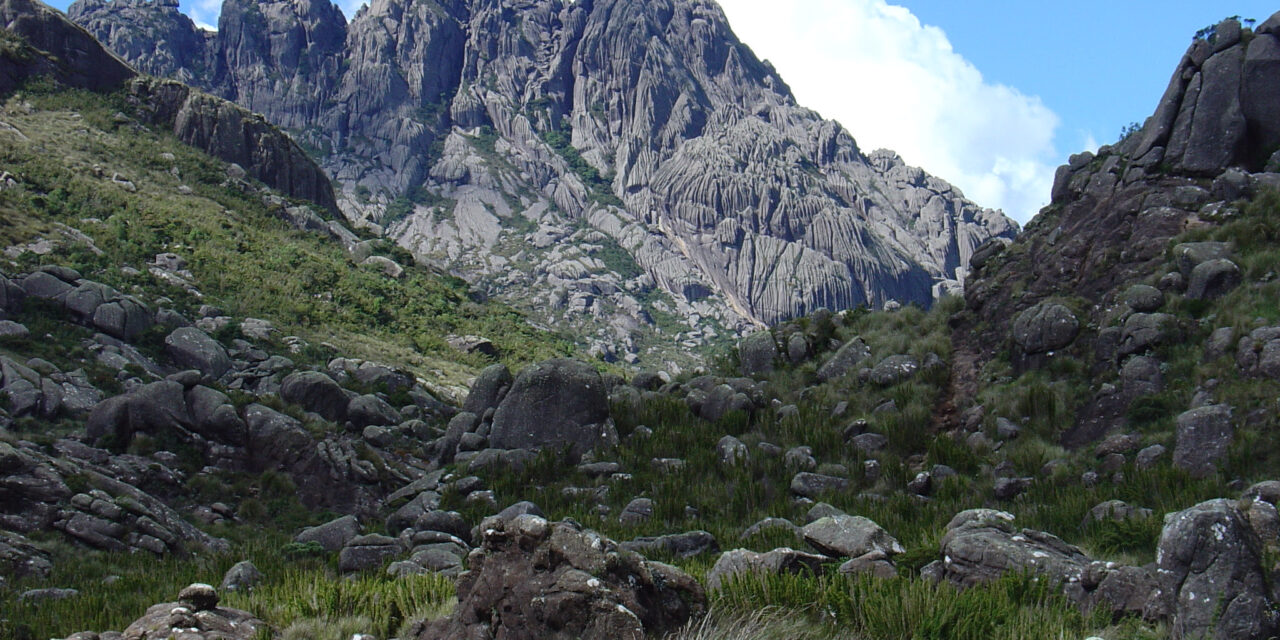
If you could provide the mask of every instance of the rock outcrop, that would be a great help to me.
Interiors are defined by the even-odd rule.
[[[695,580],[674,567],[644,560],[637,554],[619,550],[614,542],[570,522],[549,522],[540,516],[520,515],[508,520],[491,516],[481,524],[482,547],[470,556],[470,571],[458,580],[458,606],[451,616],[429,623],[417,634],[419,639],[493,637],[520,639],[639,639],[672,631],[706,610],[706,597]]]
[[[4,53],[4,70],[0,72],[0,93],[8,93],[32,77],[46,76],[68,86],[96,91],[126,89],[144,121],[171,130],[179,139],[224,161],[239,164],[253,177],[286,194],[311,201],[331,211],[336,211],[336,200],[329,179],[301,148],[267,121],[227,101],[207,95],[179,83],[141,76],[63,15],[33,0],[6,0],[0,7],[0,25],[29,46],[25,53]],[[204,37],[178,37],[173,44],[190,46]],[[177,13],[175,7],[165,3],[146,3],[157,10]],[[140,15],[144,8],[136,4],[122,14]],[[173,21],[162,19],[151,21],[155,25],[168,25]],[[138,52],[138,46],[122,53]],[[174,30],[164,26],[167,35]]]
[[[421,260],[444,266],[550,320],[594,323],[601,356],[635,356],[629,335],[654,323],[654,314],[677,312],[689,342],[714,338],[697,319],[712,318],[734,332],[828,307],[837,309],[896,300],[926,303],[964,279],[974,250],[991,236],[1012,237],[1017,227],[999,213],[977,207],[951,186],[883,150],[865,154],[843,127],[799,106],[781,78],[735,37],[717,5],[691,0],[670,2],[541,0],[510,7],[478,0],[377,1],[359,10],[349,23],[330,3],[305,0],[225,1],[216,34],[200,32],[168,3],[79,0],[69,9],[73,18],[148,73],[180,79],[258,112],[316,150],[327,171],[341,183],[341,207],[349,219],[384,230]]]

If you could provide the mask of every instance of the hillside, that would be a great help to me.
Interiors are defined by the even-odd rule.
[[[401,247],[351,232],[319,198],[286,197],[280,171],[257,178],[161,114],[164,95],[216,106],[192,112],[252,117],[219,99],[133,72],[48,8],[5,0],[0,53],[17,76],[0,103],[0,238],[7,247],[0,290],[0,636],[98,638],[510,638],[1052,638],[1265,640],[1280,632],[1280,527],[1276,398],[1280,396],[1280,135],[1271,91],[1280,74],[1280,13],[1250,30],[1230,18],[1195,38],[1155,113],[1137,133],[1061,168],[1051,202],[1017,239],[990,239],[972,253],[966,291],[933,304],[815,311],[746,336],[698,371],[620,371],[573,356],[573,338],[535,330],[517,310],[481,300],[463,282],[412,264]],[[77,68],[119,69],[106,85],[89,85]],[[255,144],[290,144],[264,123]]]
[[[941,292],[957,290],[973,248],[991,236],[1012,237],[1017,227],[1001,214],[976,206],[944,181],[907,166],[892,151],[863,152],[845,129],[798,105],[784,81],[735,37],[718,5],[704,0],[501,3],[490,1],[372,2],[349,22],[328,1],[225,2],[216,33],[202,33],[171,2],[82,0],[70,6],[69,15],[119,54],[149,73],[183,80],[263,114],[306,146],[336,181],[344,215],[408,249],[421,261],[439,266],[554,326],[566,327],[603,358],[663,366],[672,358],[685,367],[702,344],[730,344],[742,332],[824,308],[878,307],[890,300],[927,305]]]

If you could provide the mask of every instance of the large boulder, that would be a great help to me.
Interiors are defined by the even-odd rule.
[[[1223,258],[1206,261],[1198,265],[1192,270],[1186,295],[1187,298],[1195,300],[1211,300],[1224,296],[1241,283],[1244,278],[1240,269],[1233,261]]]
[[[823,564],[832,561],[830,557],[796,550],[786,547],[782,547],[763,553],[742,549],[737,549],[722,553],[707,576],[707,588],[714,591],[722,587],[728,581],[737,576],[755,574],[792,574],[807,573],[814,575],[821,574]]]
[[[557,359],[530,366],[520,372],[495,413],[489,437],[491,446],[502,449],[534,449],[568,447],[574,455],[579,455],[592,448],[612,431],[609,415],[608,398],[603,379],[595,369],[583,362],[567,359]]]
[[[1174,453],[1174,465],[1196,476],[1207,476],[1215,471],[1217,461],[1225,456],[1234,436],[1234,428],[1231,417],[1231,407],[1224,405],[1211,405],[1190,410],[1177,417],[1177,442]]]
[[[1232,501],[1219,498],[1166,516],[1157,554],[1159,593],[1147,612],[1150,617],[1171,619],[1173,639],[1256,640],[1273,637],[1280,625],[1266,570],[1262,563],[1262,545],[1247,520]]]
[[[660,637],[705,612],[706,596],[697,581],[678,569],[661,563],[646,561],[637,554],[621,550],[612,541],[571,522],[550,523],[540,516],[522,515],[508,520],[492,517],[481,523],[482,546],[470,556],[470,571],[460,577],[457,587],[458,604],[452,615],[429,623],[418,635],[419,640],[442,638],[488,638],[568,640],[641,640],[647,636]]]
[[[946,527],[941,543],[941,576],[957,585],[967,587],[991,582],[1008,573],[1030,572],[1043,575],[1069,588],[1079,582],[1090,560],[1081,550],[1048,533],[1015,527],[1013,514],[989,509],[972,509],[957,514]]]
[[[745,376],[755,378],[766,376],[773,372],[774,362],[778,355],[778,350],[772,333],[768,330],[761,330],[741,340],[739,347],[739,357],[741,373]]]
[[[888,556],[902,553],[904,549],[894,537],[873,521],[862,516],[836,515],[821,518],[805,526],[802,530],[803,538],[816,549],[829,556],[856,558],[872,552],[880,552]]]
[[[216,379],[221,377],[231,368],[231,361],[224,347],[198,328],[192,327],[180,327],[165,337],[166,353],[181,368],[198,370],[202,373]]]
[[[161,603],[148,608],[145,614],[126,628],[122,636],[130,640],[162,640],[179,637],[195,640],[250,640],[269,628],[265,623],[246,611],[218,606],[218,595],[210,585],[196,584],[183,589],[177,602]]]
[[[478,416],[483,416],[487,409],[496,408],[510,388],[513,382],[513,377],[505,365],[495,364],[484,369],[477,377],[463,405],[462,411],[474,414]]]
[[[1071,310],[1060,304],[1043,302],[1024,310],[1014,321],[1012,331],[1013,341],[1027,354],[1045,353],[1067,347],[1074,341],[1079,332],[1079,322]]]
[[[287,402],[297,405],[308,411],[313,412],[330,421],[341,423],[346,421],[350,394],[328,375],[313,371],[299,371],[285,377],[281,384],[280,397]]]
[[[817,374],[818,379],[824,382],[842,377],[853,371],[863,362],[872,356],[870,349],[860,337],[855,337],[839,348],[831,358],[818,369]]]
[[[339,551],[355,538],[360,535],[361,529],[359,522],[355,516],[347,515],[317,526],[305,529],[294,538],[294,542],[303,543],[315,542],[330,553]]]

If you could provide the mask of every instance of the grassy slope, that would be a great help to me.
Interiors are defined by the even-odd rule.
[[[199,304],[214,304],[232,316],[270,319],[283,333],[300,335],[315,345],[328,341],[344,355],[397,363],[432,381],[458,387],[486,358],[457,353],[443,342],[447,334],[479,334],[494,340],[512,366],[570,352],[567,340],[529,328],[519,314],[500,305],[472,303],[463,282],[414,266],[398,281],[383,276],[376,268],[355,266],[337,243],[316,234],[295,231],[274,216],[259,194],[225,185],[226,167],[171,137],[113,117],[132,110],[123,100],[82,92],[39,88],[8,100],[0,112],[0,118],[22,132],[27,140],[0,131],[0,163],[21,185],[0,192],[0,242],[9,247],[48,233],[59,223],[84,231],[104,253],[99,256],[81,246],[37,259],[30,253],[16,267],[32,267],[36,260],[73,266],[90,278],[150,297],[169,296],[177,309],[192,316]],[[151,278],[144,266],[156,253],[175,251],[187,260],[203,300]],[[111,183],[114,174],[127,178],[138,188],[134,193]],[[380,252],[408,265],[405,254],[385,245]],[[127,265],[143,271],[141,276],[127,276],[121,269]],[[179,185],[192,187],[192,195],[181,195]]]

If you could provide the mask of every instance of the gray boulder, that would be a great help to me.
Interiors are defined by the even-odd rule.
[[[992,582],[1007,573],[1030,572],[1044,575],[1066,587],[1078,582],[1090,560],[1081,550],[1048,533],[1026,529],[1019,530],[1013,524],[1014,516],[1009,513],[987,509],[972,509],[956,515],[946,527],[941,543],[942,576],[953,583],[965,587]]]
[[[857,558],[874,551],[890,556],[902,553],[904,549],[895,538],[872,520],[860,516],[838,515],[821,518],[803,527],[802,532],[804,539],[816,549],[825,554],[835,557]]]
[[[328,552],[338,552],[353,539],[360,535],[361,527],[355,516],[348,515],[336,519],[324,524],[305,529],[295,537],[294,541],[299,543],[316,542]]]
[[[224,576],[219,588],[223,591],[250,591],[263,580],[264,576],[251,561],[245,560],[234,565]]]
[[[1123,327],[1116,353],[1121,357],[1144,352],[1167,341],[1176,326],[1176,319],[1171,315],[1163,313],[1134,313],[1127,318]]]
[[[654,508],[654,504],[652,500],[648,498],[635,498],[626,505],[619,516],[619,522],[625,525],[634,525],[643,523],[649,521],[653,516]]]
[[[1261,544],[1246,519],[1231,500],[1220,499],[1206,502],[1186,510],[1166,515],[1157,554],[1159,595],[1147,612],[1147,616],[1170,619],[1172,626],[1171,637],[1177,640],[1207,638],[1218,640],[1261,640],[1272,637],[1280,627],[1275,605],[1268,583],[1267,571],[1262,564]]]
[[[1206,261],[1196,266],[1192,271],[1186,293],[1187,298],[1195,300],[1211,300],[1224,296],[1243,282],[1243,276],[1239,267],[1230,260],[1224,258]]]
[[[1025,310],[1017,316],[1013,324],[1012,336],[1016,344],[1027,354],[1044,353],[1064,348],[1074,341],[1079,331],[1079,322],[1073,313],[1066,307],[1060,304],[1043,302]]]
[[[346,413],[348,421],[352,423],[356,428],[363,428],[367,426],[378,426],[395,425],[401,423],[401,415],[390,404],[375,395],[367,394],[352,398],[348,405]]]
[[[485,368],[477,377],[463,405],[462,411],[471,413],[482,417],[488,409],[496,409],[510,388],[514,380],[510,372],[505,365],[496,364]]]
[[[749,459],[749,451],[747,446],[739,439],[730,435],[726,435],[720,439],[716,447],[718,457],[721,463],[725,465],[732,465],[746,463]]]
[[[807,573],[811,575],[821,574],[823,564],[832,561],[829,557],[783,547],[763,553],[742,549],[731,550],[722,554],[707,575],[707,588],[712,591],[716,591],[728,581],[740,576],[754,574],[794,574]]]
[[[198,328],[192,327],[182,327],[175,330],[165,338],[166,353],[179,367],[196,370],[215,379],[221,378],[231,367],[231,361],[224,347]]]
[[[850,482],[844,478],[807,472],[796,473],[789,486],[793,494],[814,499],[828,492],[846,491],[850,486]]]
[[[869,381],[882,386],[890,386],[910,379],[920,368],[919,362],[913,357],[906,355],[894,355],[886,358],[872,368],[869,374]]]
[[[834,355],[818,369],[817,374],[818,379],[825,382],[840,378],[855,370],[859,365],[871,357],[871,350],[860,337],[855,337],[840,347]]]
[[[630,541],[621,543],[619,547],[625,550],[641,553],[652,553],[656,552],[682,558],[688,558],[709,553],[720,553],[720,548],[714,536],[707,531],[694,531],[686,533],[672,534],[654,537],[643,537]]]
[[[585,363],[567,359],[557,359],[530,366],[520,372],[495,413],[489,439],[493,447],[503,449],[533,449],[567,447],[572,455],[579,456],[602,441],[610,439],[611,426],[607,394],[603,379],[595,369]]]
[[[1234,428],[1231,417],[1231,408],[1224,405],[1212,405],[1187,411],[1177,417],[1177,442],[1173,456],[1173,461],[1176,466],[1196,476],[1206,476],[1216,471],[1216,462],[1225,456],[1234,436]]]
[[[1165,295],[1160,289],[1147,285],[1132,285],[1124,292],[1123,297],[1126,304],[1136,312],[1147,313],[1158,311],[1165,303]]]
[[[742,339],[739,344],[739,352],[740,370],[744,376],[754,378],[764,377],[772,373],[774,368],[773,364],[778,355],[777,345],[770,330],[761,330]]]
[[[299,371],[286,376],[281,384],[280,397],[287,402],[297,405],[308,411],[316,413],[327,420],[341,424],[346,421],[350,394],[328,375],[314,371]]]
[[[343,573],[349,573],[368,570],[380,567],[390,558],[403,554],[404,550],[398,539],[376,534],[370,534],[356,537],[348,541],[339,553],[339,570]]]
[[[1214,260],[1229,258],[1231,254],[1231,248],[1228,243],[1220,242],[1196,242],[1176,245],[1173,250],[1173,255],[1180,272],[1185,278],[1190,278],[1195,268],[1201,264]]]

